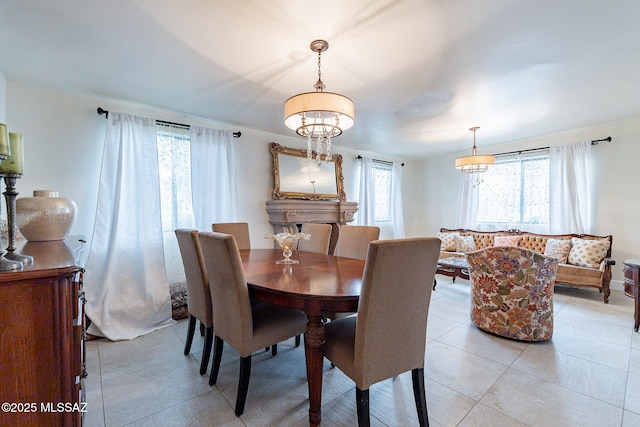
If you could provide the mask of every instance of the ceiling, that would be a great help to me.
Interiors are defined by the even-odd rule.
[[[311,91],[317,78],[317,55],[308,48],[312,39],[328,39],[330,47],[322,56],[322,77],[327,90],[349,96],[356,104],[356,125],[334,141],[335,145],[405,157],[420,157],[469,149],[472,144],[471,126],[481,126],[476,136],[480,152],[491,145],[527,139],[640,114],[640,2],[632,0],[589,1],[579,0],[325,0],[320,2],[275,0],[132,0],[128,1],[68,0],[63,1],[25,0],[3,2],[0,15],[0,71],[5,78],[88,95],[131,101],[191,115],[280,134],[293,135],[283,124],[282,102],[296,93]]]

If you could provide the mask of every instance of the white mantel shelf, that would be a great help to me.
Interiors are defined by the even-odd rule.
[[[338,224],[342,225],[352,221],[354,215],[357,211],[358,202],[321,201],[309,200],[287,199],[281,200],[270,200],[266,202],[266,210],[269,216],[269,222],[273,225],[288,226],[305,223],[317,223]]]
[[[358,206],[358,202],[323,201],[315,200],[283,199],[281,200],[270,200],[266,202],[266,210],[269,216],[269,222],[273,225],[274,233],[287,232],[294,233],[298,231],[297,225],[307,223],[324,223],[332,225],[332,232],[329,249],[329,253],[333,253],[339,232],[339,227],[354,220],[353,216],[357,212]]]

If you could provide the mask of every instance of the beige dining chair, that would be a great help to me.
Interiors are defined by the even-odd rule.
[[[216,384],[225,341],[240,354],[240,374],[235,409],[235,413],[238,417],[243,413],[248,390],[251,368],[251,356],[253,352],[304,333],[308,317],[301,311],[268,304],[251,304],[239,250],[235,240],[230,235],[210,232],[200,232],[198,236],[204,256],[206,266],[209,272],[210,290],[215,328],[214,335],[214,356],[209,382],[210,386]]]
[[[379,239],[380,228],[376,226],[342,226],[339,230],[338,238],[334,252],[334,256],[339,256],[364,260],[366,258],[369,242]]]
[[[184,355],[189,355],[195,330],[196,320],[200,321],[205,328],[205,339],[200,366],[200,374],[205,375],[208,366],[213,340],[213,322],[211,298],[209,291],[209,280],[201,248],[199,243],[197,230],[181,229],[176,229],[175,232],[184,267],[187,287],[187,305],[189,313],[189,321],[186,341],[184,351]]]
[[[310,234],[311,236],[310,240],[300,240],[298,246],[298,251],[302,251],[326,254],[328,254],[330,241],[331,237],[332,227],[330,224],[325,224],[303,223],[301,229],[301,233]]]
[[[325,357],[355,382],[358,426],[369,426],[369,388],[374,384],[407,371],[412,371],[413,389],[420,426],[428,426],[428,418],[424,382],[424,370],[427,318],[432,287],[441,241],[436,238],[409,238],[371,242],[369,246],[363,277],[357,315],[330,322],[325,327]]]
[[[232,235],[235,239],[239,250],[251,249],[250,236],[249,231],[249,227],[248,223],[244,222],[234,222],[230,223],[212,223],[212,231],[215,232],[223,233]]]

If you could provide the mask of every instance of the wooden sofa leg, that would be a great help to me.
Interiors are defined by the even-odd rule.
[[[603,289],[602,287],[603,295],[603,300],[606,305],[609,301],[610,291],[610,284],[612,277],[611,269],[608,265],[603,274]]]

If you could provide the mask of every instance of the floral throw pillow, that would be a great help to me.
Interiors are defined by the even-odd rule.
[[[476,247],[474,241],[473,236],[455,236],[455,252],[463,252],[465,253],[475,251]]]
[[[495,236],[494,239],[494,246],[506,246],[515,247],[519,246],[520,236]]]
[[[441,251],[456,251],[455,236],[459,236],[460,232],[437,232],[437,236],[441,241]]]
[[[609,248],[610,243],[608,240],[594,239],[583,239],[573,237],[571,240],[571,248],[569,253],[568,262],[569,264],[581,266],[585,267],[598,268],[600,264],[603,260]]]
[[[567,264],[568,257],[571,247],[571,240],[567,239],[559,239],[549,238],[546,243],[544,253],[544,255],[557,259],[559,263],[563,264]]]

